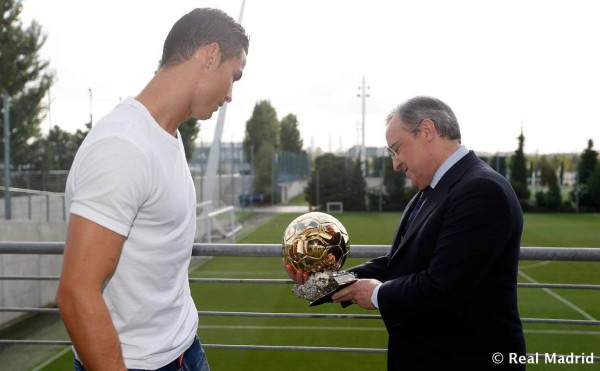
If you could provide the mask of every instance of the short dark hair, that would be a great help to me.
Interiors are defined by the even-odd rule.
[[[231,17],[219,9],[205,8],[197,8],[182,17],[174,24],[167,37],[164,44],[160,67],[176,65],[187,61],[201,47],[213,43],[218,43],[221,53],[221,63],[233,57],[240,56],[243,49],[248,54],[249,40],[243,27]]]
[[[425,96],[417,96],[406,101],[395,108],[386,118],[386,124],[389,124],[394,115],[398,114],[401,122],[407,126],[410,130],[418,128],[422,121],[426,119],[433,121],[436,128],[441,137],[461,141],[461,136],[459,124],[453,111],[447,104],[436,98]]]

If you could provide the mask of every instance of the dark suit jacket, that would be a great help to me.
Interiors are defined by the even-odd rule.
[[[470,151],[444,175],[429,196],[404,236],[400,233],[415,202],[411,201],[404,213],[389,254],[350,269],[360,278],[374,278],[383,282],[378,294],[379,309],[389,334],[388,353],[388,370],[434,369],[426,366],[452,367],[461,370],[500,370],[509,365],[509,353],[525,355],[525,344],[517,306],[517,271],[523,220],[521,208],[511,185]],[[500,366],[492,362],[492,355],[499,352],[504,359]],[[511,365],[508,369],[525,369],[521,366]]]

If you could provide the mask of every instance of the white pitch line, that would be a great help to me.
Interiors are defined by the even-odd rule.
[[[547,265],[551,263],[551,261],[542,261],[540,262],[536,262],[528,264],[522,264],[524,265],[519,264],[519,268],[522,269],[528,268],[526,269],[535,268]]]
[[[569,307],[586,318],[586,319],[595,321],[596,319],[582,309],[565,298],[556,293],[552,290],[547,288],[543,288],[542,290]],[[519,275],[523,277],[532,283],[540,283],[530,276],[519,270]]]
[[[72,346],[67,346],[62,350],[46,360],[46,361],[35,367],[30,370],[33,371],[40,371],[45,369],[48,365],[52,363],[56,360],[61,357],[68,352],[72,350]]]
[[[201,329],[220,329],[243,330],[308,330],[313,331],[317,330],[330,331],[386,331],[385,327],[350,327],[316,326],[256,326],[234,325],[199,325],[198,327]]]
[[[600,336],[600,331],[581,331],[559,330],[540,330],[524,329],[525,334],[526,333],[538,334],[563,335],[587,335]]]
[[[315,326],[257,326],[235,325],[200,325],[198,329],[214,329],[245,330],[293,330],[322,331],[386,331],[385,327],[337,327]],[[543,330],[525,329],[524,333],[559,335],[583,335],[600,336],[600,331],[583,331],[561,330]]]

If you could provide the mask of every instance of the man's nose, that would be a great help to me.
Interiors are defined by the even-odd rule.
[[[396,157],[395,155],[393,159],[392,158],[392,163],[394,171],[399,172],[397,171],[401,171],[401,166],[400,168],[401,163],[398,159],[397,155]]]

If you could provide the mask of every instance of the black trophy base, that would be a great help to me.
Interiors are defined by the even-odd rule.
[[[343,288],[357,281],[357,278],[351,273],[346,273],[339,275],[334,275],[333,278],[337,284],[337,286],[334,290],[327,293],[318,298],[310,303],[309,306],[315,306],[320,305],[325,303],[329,303],[333,302],[331,297],[337,292]],[[347,307],[353,303],[349,301],[345,301],[340,303],[343,308]]]

